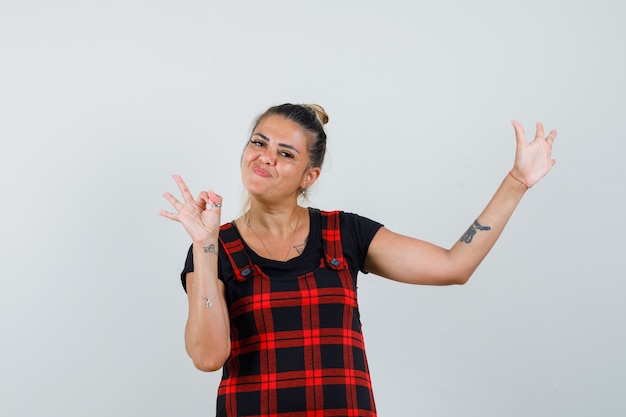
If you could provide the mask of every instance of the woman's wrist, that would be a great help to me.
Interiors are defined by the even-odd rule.
[[[204,240],[197,242],[193,242],[193,247],[194,251],[198,251],[205,254],[214,254],[216,257],[218,253],[218,248],[217,239],[211,239],[209,240]]]
[[[214,235],[216,236],[209,236],[198,239],[193,239],[192,237],[192,243],[195,247],[197,245],[200,246],[207,245],[213,243],[213,244],[217,243],[218,239],[218,234]]]
[[[531,188],[531,187],[528,183],[523,177],[523,176],[516,172],[513,169],[509,171],[508,176],[511,178],[520,185],[524,187],[525,190],[527,190]]]

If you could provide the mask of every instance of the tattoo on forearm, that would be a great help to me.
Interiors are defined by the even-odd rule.
[[[213,300],[217,297],[215,296],[210,296],[212,297],[207,296],[200,291],[195,285],[196,284],[192,284],[192,289],[196,291],[197,291],[200,296],[204,301],[204,305],[206,309],[210,309],[213,305]]]
[[[484,226],[480,225],[476,219],[473,224],[472,224],[461,238],[460,241],[461,241],[468,244],[472,242],[473,238],[477,231],[488,231],[492,228],[488,226]]]
[[[204,253],[212,253],[216,255],[216,256],[218,255],[217,250],[215,244],[211,244],[208,246],[204,246],[203,249]]]

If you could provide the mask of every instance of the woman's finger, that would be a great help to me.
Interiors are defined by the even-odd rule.
[[[222,204],[222,197],[211,190],[208,190],[207,193],[208,200],[207,201],[208,206],[215,208],[221,208]]]
[[[557,134],[556,130],[552,130],[546,138],[545,140],[551,148],[554,141],[556,138]]]
[[[163,194],[164,198],[166,198],[178,212],[180,212],[184,206],[181,202],[176,199],[171,193],[167,192]]]
[[[516,141],[518,149],[523,147],[526,143],[525,135],[524,130],[522,126],[519,122],[515,121],[511,121],[515,131]]]
[[[537,122],[536,125],[536,132],[535,139],[543,139],[545,136],[543,124],[541,122]]]
[[[179,175],[173,175],[173,177],[176,182],[185,202],[186,203],[193,202],[194,200],[193,196],[192,195],[181,176]]]
[[[176,213],[174,213],[164,210],[162,210],[158,213],[162,216],[172,220],[179,221],[178,216]]]

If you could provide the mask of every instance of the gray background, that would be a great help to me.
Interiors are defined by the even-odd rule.
[[[477,216],[513,163],[514,137],[510,119],[520,120],[531,134],[536,120],[560,131],[553,153],[558,162],[547,178],[527,193],[500,241],[466,286],[439,288],[400,285],[372,275],[360,276],[360,304],[377,403],[380,416],[623,416],[626,363],[624,244],[625,175],[623,165],[626,98],[626,4],[619,0],[429,1],[224,1],[172,0],[54,1],[0,0],[0,79],[1,289],[0,416],[213,416],[218,375],[195,371],[183,348],[186,300],[178,279],[189,241],[182,227],[156,214],[168,205],[161,193],[176,190],[170,174],[181,173],[195,193],[209,186],[224,196],[224,222],[237,216],[241,203],[239,158],[253,118],[268,106],[288,101],[321,103],[330,114],[328,160],[310,204],[321,208],[350,210],[377,220],[393,230],[449,247]]]

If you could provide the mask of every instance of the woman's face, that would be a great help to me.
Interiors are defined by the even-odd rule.
[[[279,115],[271,115],[262,119],[253,131],[249,142],[244,151],[242,159],[242,183],[250,195],[258,198],[282,201],[289,198],[297,197],[298,192],[303,188],[307,188],[317,179],[320,171],[319,167],[309,168],[309,160],[308,143],[310,134],[301,128],[297,123]]]

